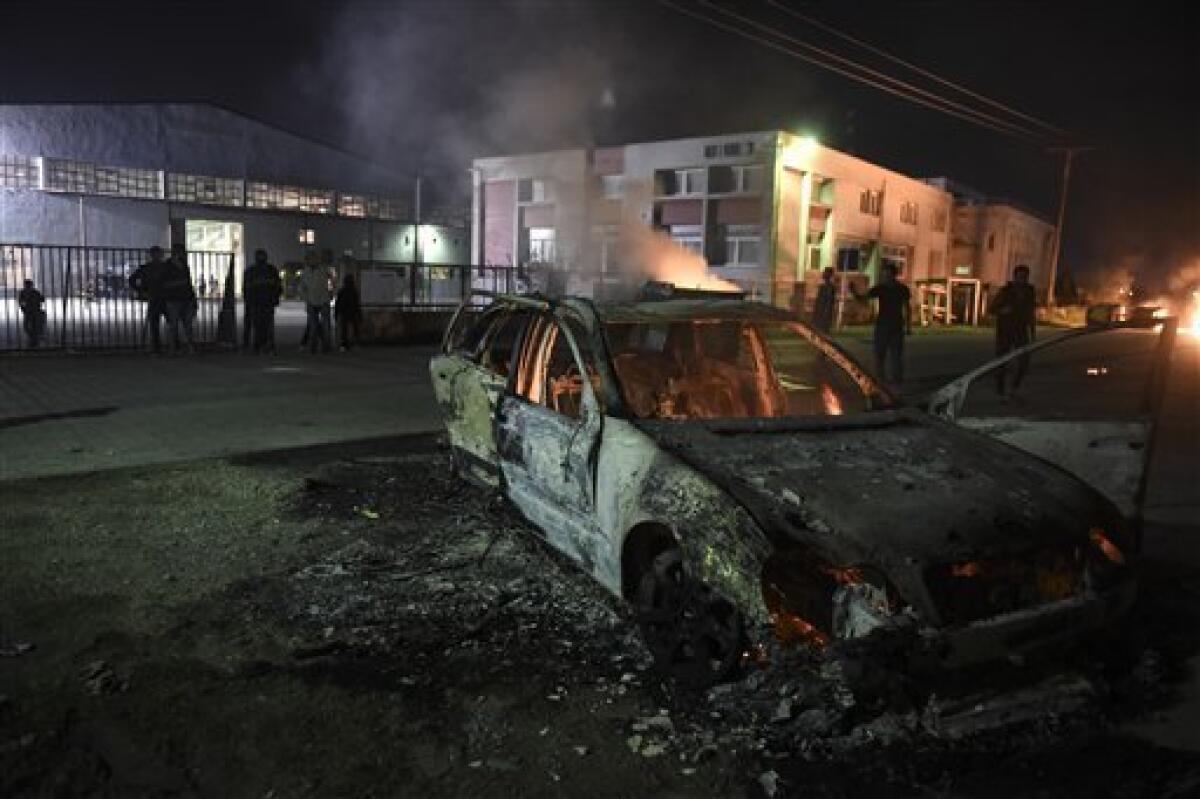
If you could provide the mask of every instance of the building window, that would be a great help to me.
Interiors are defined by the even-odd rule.
[[[716,158],[720,156],[721,152],[721,146],[717,144],[708,144],[710,145],[705,145],[703,150],[705,158]]]
[[[40,184],[40,163],[38,158],[27,156],[0,155],[0,188],[38,188]]]
[[[941,250],[930,250],[928,264],[928,277],[939,277],[944,276],[943,271],[943,254]]]
[[[987,240],[987,249],[990,251],[994,251],[995,239],[994,233],[989,233]]]
[[[337,213],[342,216],[351,217],[362,217],[366,216],[367,210],[367,200],[365,196],[355,195],[339,194],[337,202]]]
[[[606,199],[617,200],[621,199],[623,195],[623,176],[619,175],[607,175],[601,177],[601,191],[602,197]]]
[[[900,209],[900,218],[902,223],[913,225],[917,225],[918,221],[918,207],[915,203],[907,202],[902,202]]]
[[[714,166],[709,169],[707,186],[712,194],[739,193],[753,194],[761,192],[763,179],[763,170],[761,166],[740,166]]]
[[[325,190],[311,189],[299,189],[299,209],[305,213],[324,214],[332,214],[334,209],[334,192]]]
[[[400,219],[404,205],[398,200],[386,198],[369,197],[367,201],[367,214],[369,217],[388,220],[396,220]]]
[[[705,192],[706,182],[706,170],[701,168],[671,169],[657,170],[655,174],[656,195],[663,196],[701,195]]]
[[[726,265],[758,265],[761,247],[761,240],[756,226],[746,226],[742,229],[730,227],[726,237]]]
[[[95,167],[96,192],[100,194],[149,199],[162,199],[162,174],[156,170],[116,167]]]
[[[529,241],[529,254],[528,261],[532,263],[540,263],[549,264],[554,263],[556,254],[555,241],[555,228],[545,228],[535,227],[528,230]]]
[[[882,192],[870,190],[863,190],[860,196],[860,211],[865,214],[875,216],[879,216],[881,212],[882,198]]]
[[[315,230],[311,228],[300,228],[298,235],[298,240],[300,244],[312,245],[316,243],[316,239]]]
[[[553,201],[553,196],[551,181],[544,179],[524,178],[518,181],[518,201],[539,203]]]
[[[896,268],[896,272],[899,277],[905,275],[910,255],[910,251],[909,247],[902,245],[887,245],[885,244],[880,246],[881,263],[891,263]]]
[[[946,210],[938,208],[934,212],[932,222],[932,228],[934,232],[945,232],[947,227],[948,215]]]
[[[44,189],[51,191],[56,191],[86,193],[95,193],[96,179],[94,166],[90,163],[61,159],[44,158],[43,163],[45,180]]]
[[[187,202],[240,207],[243,203],[243,184],[241,180],[198,175],[167,173],[167,196],[171,201]]]

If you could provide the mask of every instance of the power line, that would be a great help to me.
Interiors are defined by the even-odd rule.
[[[932,72],[843,32],[823,22],[793,9],[775,0],[766,0],[767,4],[778,9],[786,14],[870,52],[907,68],[920,75],[993,107],[1035,124],[1051,132],[1064,136],[1069,135],[1067,131],[944,78]]]
[[[688,15],[752,40],[756,41],[877,89],[973,123],[1034,143],[1043,144],[1047,141],[1044,135],[1021,125],[969,107],[898,79],[844,57],[781,32],[775,28],[704,0],[700,0],[700,4],[807,50],[817,53],[820,57],[808,55],[731,25],[678,6],[668,0],[660,0],[667,5]],[[840,67],[822,59],[829,59],[846,66]]]

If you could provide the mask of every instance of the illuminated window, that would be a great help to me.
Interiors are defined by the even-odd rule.
[[[303,228],[299,230],[298,239],[300,243],[310,245],[315,244],[316,242],[315,230],[308,228]]]
[[[87,193],[95,193],[96,183],[95,167],[89,163],[63,159],[44,158],[43,163],[45,182],[44,186],[46,190],[55,191]]]
[[[334,213],[334,193],[330,191],[311,189],[299,189],[299,209],[307,213],[326,214]]]
[[[301,196],[306,191],[298,187],[256,182],[249,182],[246,186],[246,206],[252,208],[291,210],[301,210]]]
[[[353,217],[363,217],[367,215],[367,197],[360,195],[339,194],[338,198],[337,213],[342,216]]]
[[[0,155],[0,188],[38,188],[40,181],[40,162],[38,158],[27,156]]]
[[[535,263],[553,263],[555,259],[555,228],[529,228],[529,261]]]
[[[156,170],[119,167],[95,167],[96,192],[100,194],[149,199],[160,199],[163,195],[162,173]]]
[[[882,193],[878,191],[868,190],[864,190],[860,196],[860,210],[862,213],[874,216],[879,216],[881,212],[882,197]]]
[[[240,207],[243,203],[243,184],[240,180],[208,176],[168,173],[167,178],[167,195],[170,200],[176,201]]]
[[[913,225],[918,224],[918,208],[915,203],[907,202],[902,202],[900,209],[900,218],[902,223]]]

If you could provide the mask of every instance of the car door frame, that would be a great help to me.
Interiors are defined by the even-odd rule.
[[[529,321],[522,333],[507,386],[496,412],[496,437],[502,485],[509,500],[540,529],[549,543],[581,563],[585,569],[595,570],[607,556],[596,512],[596,459],[603,433],[603,412],[587,373],[586,363],[567,319],[556,310],[547,310]],[[579,417],[570,417],[523,395],[518,389],[518,381],[534,353],[531,347],[545,347],[541,368],[546,369],[554,342],[530,341],[530,335],[544,339],[548,332],[539,323],[557,328],[556,336],[564,336],[582,379]]]
[[[455,468],[464,476],[488,487],[499,487],[500,471],[495,432],[496,410],[508,383],[509,375],[502,375],[483,366],[481,359],[502,327],[515,314],[528,313],[528,304],[508,301],[515,298],[500,298],[480,312],[480,317],[473,325],[483,325],[486,317],[494,312],[498,317],[489,323],[470,351],[454,348],[455,334],[463,317],[472,307],[471,297],[459,307],[446,330],[440,352],[429,362],[438,402],[443,415]],[[519,345],[525,331],[519,330],[514,341],[514,351]]]
[[[1070,330],[1058,336],[1037,341],[993,359],[957,378],[931,394],[925,408],[931,415],[963,427],[971,427],[1056,465],[1094,487],[1117,505],[1132,524],[1137,545],[1140,549],[1142,523],[1150,469],[1154,453],[1178,323],[1175,317],[1161,317],[1142,321],[1104,322]],[[1029,431],[995,425],[990,430],[985,426],[965,423],[966,419],[1000,420],[1008,417],[970,417],[963,414],[963,407],[972,384],[1015,360],[1084,336],[1098,335],[1122,329],[1145,330],[1160,326],[1153,361],[1142,392],[1141,406],[1127,422],[1145,425],[1144,441],[1140,449],[1129,449],[1138,453],[1140,474],[1130,502],[1109,495],[1105,488],[1083,474],[1077,465],[1088,461],[1083,453],[1064,459],[1050,456],[1046,447],[1030,437]],[[1095,447],[1095,437],[1089,435],[1088,426],[1097,428],[1103,423],[1096,420],[1074,420],[1064,417],[1058,422],[1076,425],[1085,447]],[[1022,424],[1029,429],[1038,422],[1023,420]]]

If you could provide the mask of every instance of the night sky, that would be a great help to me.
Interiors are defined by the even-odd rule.
[[[1053,220],[1062,161],[1042,148],[921,108],[696,21],[650,0],[601,2],[470,0],[456,2],[332,3],[302,2],[160,2],[4,3],[5,37],[0,52],[0,102],[208,100],[358,152],[393,168],[433,175],[444,200],[464,189],[471,156],[773,128],[813,132],[825,143],[914,176],[947,175],[995,196],[1009,197]],[[964,2],[791,4],[856,37],[1071,132],[1068,142],[1099,147],[1078,158],[1068,211],[1065,263],[1077,273],[1130,269],[1152,284],[1200,258],[1200,118],[1196,98],[1198,32],[1195,8],[1150,4]],[[774,11],[762,2],[723,3],[798,37],[902,76],[898,69]]]

